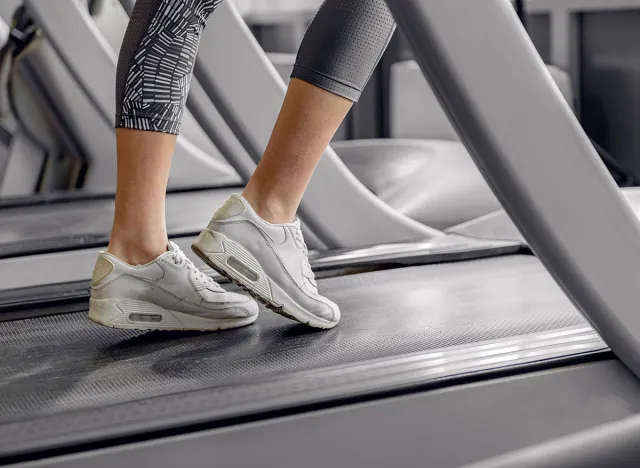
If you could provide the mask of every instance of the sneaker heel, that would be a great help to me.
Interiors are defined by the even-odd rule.
[[[225,237],[215,232],[208,229],[204,229],[199,235],[195,243],[195,244],[204,254],[211,253],[224,253],[224,241]]]

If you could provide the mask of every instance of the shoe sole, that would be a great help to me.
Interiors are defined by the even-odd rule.
[[[317,317],[304,309],[292,300],[288,296],[280,286],[266,274],[258,261],[243,246],[219,233],[207,229],[202,231],[197,240],[192,246],[192,250],[202,261],[253,297],[272,311],[282,316],[314,328],[330,329],[336,326],[339,321],[331,321]],[[273,290],[278,290],[280,296],[288,299],[289,304],[279,303],[273,300]]]
[[[218,331],[242,327],[252,324],[257,319],[257,315],[244,318],[222,319],[211,319],[166,309],[150,302],[129,300],[97,299],[90,299],[90,304],[88,318],[99,325],[122,329],[180,331]]]

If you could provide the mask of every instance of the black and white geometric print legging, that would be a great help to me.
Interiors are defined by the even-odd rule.
[[[180,127],[201,35],[209,17],[223,0],[137,0],[120,50],[116,80],[116,127],[178,134]],[[353,101],[357,101],[395,30],[395,23],[384,0],[325,0],[307,30],[297,56],[292,76]]]

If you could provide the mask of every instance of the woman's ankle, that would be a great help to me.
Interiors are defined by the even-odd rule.
[[[141,236],[121,236],[116,234],[112,234],[107,251],[122,261],[131,265],[143,265],[152,261],[162,254],[167,251],[168,239],[162,237],[152,238]]]
[[[296,208],[292,207],[290,203],[285,202],[274,196],[262,196],[250,191],[245,191],[242,195],[247,201],[258,215],[265,221],[272,224],[285,224],[293,222],[295,218]]]

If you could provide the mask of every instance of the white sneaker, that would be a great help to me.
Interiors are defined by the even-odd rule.
[[[99,324],[116,328],[162,330],[199,330],[204,331],[228,329],[249,325],[256,320],[258,313],[258,304],[250,298],[243,295],[226,291],[197,268],[174,243],[170,242],[167,251],[152,261],[144,265],[132,266],[105,252],[99,254],[92,277],[92,289],[90,301],[89,318]]]
[[[192,248],[203,261],[233,282],[239,285],[274,311],[289,318],[316,328],[332,328],[339,322],[340,312],[336,304],[318,294],[317,285],[308,261],[306,248],[298,219],[295,223],[275,225],[268,223],[259,217],[247,201],[239,195],[233,195],[216,213],[206,229],[202,231]]]

